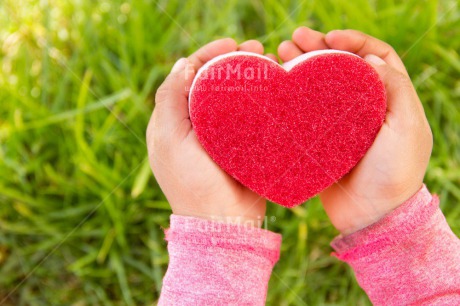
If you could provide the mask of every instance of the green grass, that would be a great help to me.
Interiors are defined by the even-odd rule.
[[[150,172],[146,159],[145,130],[153,105],[153,94],[177,58],[188,55],[201,45],[226,35],[240,41],[255,38],[263,42],[268,52],[275,52],[278,44],[288,37],[297,26],[304,25],[323,31],[339,28],[356,28],[391,43],[404,60],[421,97],[434,134],[435,145],[426,181],[431,190],[441,196],[441,206],[455,233],[460,235],[460,107],[460,8],[456,1],[414,0],[351,1],[347,0],[297,1],[204,1],[200,4],[178,0],[164,1],[132,0],[124,3],[120,1],[2,0],[0,5],[0,300],[5,305],[145,305],[157,301],[168,259],[161,228],[168,225],[169,207]],[[267,301],[268,305],[370,305],[367,297],[357,284],[350,269],[330,255],[329,241],[338,233],[330,226],[317,198],[305,205],[289,211],[270,203],[268,210],[268,228],[283,234],[282,254],[271,279]]]

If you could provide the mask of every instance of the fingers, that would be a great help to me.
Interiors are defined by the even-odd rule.
[[[325,39],[327,46],[333,49],[348,51],[356,54],[362,57],[366,56],[368,54],[374,54],[381,58],[395,69],[404,74],[408,75],[403,63],[394,49],[386,43],[371,36],[355,30],[335,30],[326,34]]]
[[[379,75],[386,88],[387,98],[387,110],[393,118],[403,119],[405,120],[418,115],[421,110],[423,113],[423,108],[413,86],[411,81],[407,75],[397,70],[380,58],[373,54],[369,54],[363,58],[372,65]]]
[[[262,55],[264,52],[264,48],[263,44],[256,40],[249,40],[244,42],[238,46],[238,51],[243,51],[250,52]],[[277,57],[273,54],[265,54],[265,56],[274,61],[278,64],[278,60]]]
[[[318,50],[329,49],[325,41],[325,35],[322,33],[311,29],[306,27],[299,27],[293,32],[292,37],[293,42],[304,52],[308,52]]]
[[[304,53],[291,41],[284,41],[279,45],[278,50],[278,54],[282,61],[285,62],[289,61],[296,57]]]
[[[263,44],[256,40],[248,40],[239,45],[237,50],[240,51],[253,52],[251,53],[263,54],[264,50]]]
[[[282,61],[286,62],[291,60],[296,57],[304,53],[317,50],[328,49],[328,47],[325,41],[325,36],[322,32],[315,31],[306,27],[298,27],[293,33],[292,37],[292,41],[285,41],[280,44],[278,48],[278,53]]]
[[[276,55],[269,53],[267,54],[265,54],[265,56],[277,63],[278,63],[278,57],[277,59]]]
[[[238,47],[236,41],[230,38],[223,38],[225,39],[220,39],[207,44],[188,57],[189,62],[193,66],[196,72],[200,68],[207,62],[216,56],[224,54],[229,52],[236,51]]]
[[[155,108],[150,120],[147,132],[147,142],[150,143],[151,138],[157,138],[166,137],[172,139],[178,137],[182,139],[187,135],[191,128],[189,120],[188,105],[188,90],[192,83],[194,77],[195,71],[187,59],[183,58],[176,62],[171,72],[158,89],[155,98]]]
[[[214,41],[202,47],[186,59],[179,60],[174,66],[171,72],[157,91],[155,99],[155,108],[150,121],[147,131],[147,142],[152,138],[157,138],[165,136],[172,139],[176,137],[182,138],[186,136],[191,128],[189,120],[188,105],[188,90],[191,85],[196,71],[208,61],[217,56],[223,54],[237,50],[237,44],[233,39],[227,38]]]
[[[147,132],[147,141],[154,136],[166,135],[170,138],[178,137],[182,138],[186,136],[191,128],[189,120],[188,105],[188,89],[191,85],[196,71],[210,60],[219,55],[238,50],[252,52],[259,54],[263,54],[264,49],[262,44],[255,40],[250,40],[245,42],[238,46],[234,40],[229,38],[225,38],[210,43],[204,46],[191,55],[186,59],[179,60],[174,66],[171,72],[156,93],[155,102],[155,108],[151,118]]]

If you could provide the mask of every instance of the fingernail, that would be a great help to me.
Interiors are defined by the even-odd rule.
[[[326,36],[329,36],[334,34],[335,33],[339,33],[343,31],[344,30],[338,29],[334,30],[332,30],[327,33],[326,32]]]
[[[379,66],[387,64],[381,58],[377,56],[372,54],[369,54],[365,56],[364,59],[370,63]]]
[[[172,68],[171,72],[174,73],[181,71],[185,68],[187,60],[185,59],[187,58],[180,58],[174,65]]]

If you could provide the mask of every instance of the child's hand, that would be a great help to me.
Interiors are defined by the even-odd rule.
[[[283,61],[287,61],[305,52],[328,48],[349,51],[365,58],[377,71],[386,88],[388,105],[386,119],[373,145],[356,167],[341,180],[320,194],[323,205],[334,226],[345,235],[352,233],[375,222],[407,200],[421,188],[432,149],[432,134],[421,103],[402,62],[395,51],[386,43],[354,30],[346,30],[332,31],[326,35],[303,27],[293,32],[293,41],[283,42],[278,48],[279,56]]]
[[[147,131],[147,140],[150,164],[157,181],[168,200],[172,208],[174,214],[231,222],[254,221],[254,226],[260,226],[265,214],[265,207],[266,201],[234,180],[216,165],[204,150],[198,141],[189,120],[188,103],[188,91],[197,70],[209,60],[219,55],[233,51],[240,50],[263,54],[264,48],[258,41],[247,41],[238,47],[235,41],[231,39],[221,39],[208,44],[197,51],[187,59],[182,59],[177,62],[169,75],[157,91],[155,99],[155,107]]]

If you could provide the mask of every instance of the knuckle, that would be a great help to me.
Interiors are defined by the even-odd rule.
[[[165,142],[165,136],[160,134],[156,133],[153,136],[149,146],[149,157],[152,162],[159,159],[163,160],[167,160],[170,155],[169,153],[168,155],[169,150],[169,146],[167,142]]]
[[[424,137],[429,147],[432,148],[434,143],[433,134],[431,129],[427,120],[424,120],[424,127],[425,125],[424,132]]]
[[[167,99],[167,98],[169,91],[167,84],[163,83],[157,90],[155,96],[155,103],[156,105]]]
[[[426,120],[419,120],[419,123],[412,127],[412,128],[416,130],[420,131],[414,135],[417,135],[415,136],[417,140],[418,146],[423,150],[421,151],[426,153],[422,156],[429,158],[430,155],[433,147],[433,135],[429,126]]]
[[[381,41],[383,45],[383,48],[384,52],[383,57],[386,57],[390,55],[394,55],[398,56],[397,52],[396,51],[393,46],[385,42]]]
[[[158,104],[168,99],[168,97],[173,90],[174,90],[173,86],[175,81],[173,76],[170,74],[166,76],[166,77],[162,84],[159,86],[155,94],[155,104]]]
[[[149,139],[150,135],[151,134],[153,129],[152,128],[154,124],[155,110],[156,109],[154,109],[151,114],[149,120],[149,121],[147,125],[146,132],[146,136],[147,140]]]
[[[153,133],[151,137],[152,145],[156,147],[161,147],[167,142],[168,138],[168,136],[164,129],[157,125],[154,125],[154,129]]]
[[[396,53],[396,52],[393,46],[386,42],[381,40],[377,40],[382,44],[382,46],[387,53]]]
[[[353,34],[358,35],[366,36],[364,35],[367,35],[363,32],[358,30],[347,28],[349,29],[344,30],[346,31]]]
[[[412,83],[410,79],[405,75],[404,74],[389,67],[387,72],[388,76],[387,82],[388,83],[386,84],[393,88],[390,89],[400,92],[404,92],[410,89],[412,89]]]
[[[147,143],[150,150],[155,151],[164,151],[167,146],[169,142],[170,137],[165,128],[158,124],[159,110],[155,109],[152,115],[152,118],[148,126],[146,135],[147,139]]]
[[[397,54],[397,53],[394,47],[391,45],[387,43],[383,43],[387,46],[387,51],[388,49],[390,53],[392,53]]]
[[[399,72],[396,72],[395,75],[395,80],[399,85],[400,88],[407,90],[412,88],[412,83],[410,79],[405,75]]]
[[[151,133],[150,123],[149,123],[146,130],[146,141],[148,147],[150,145]]]

